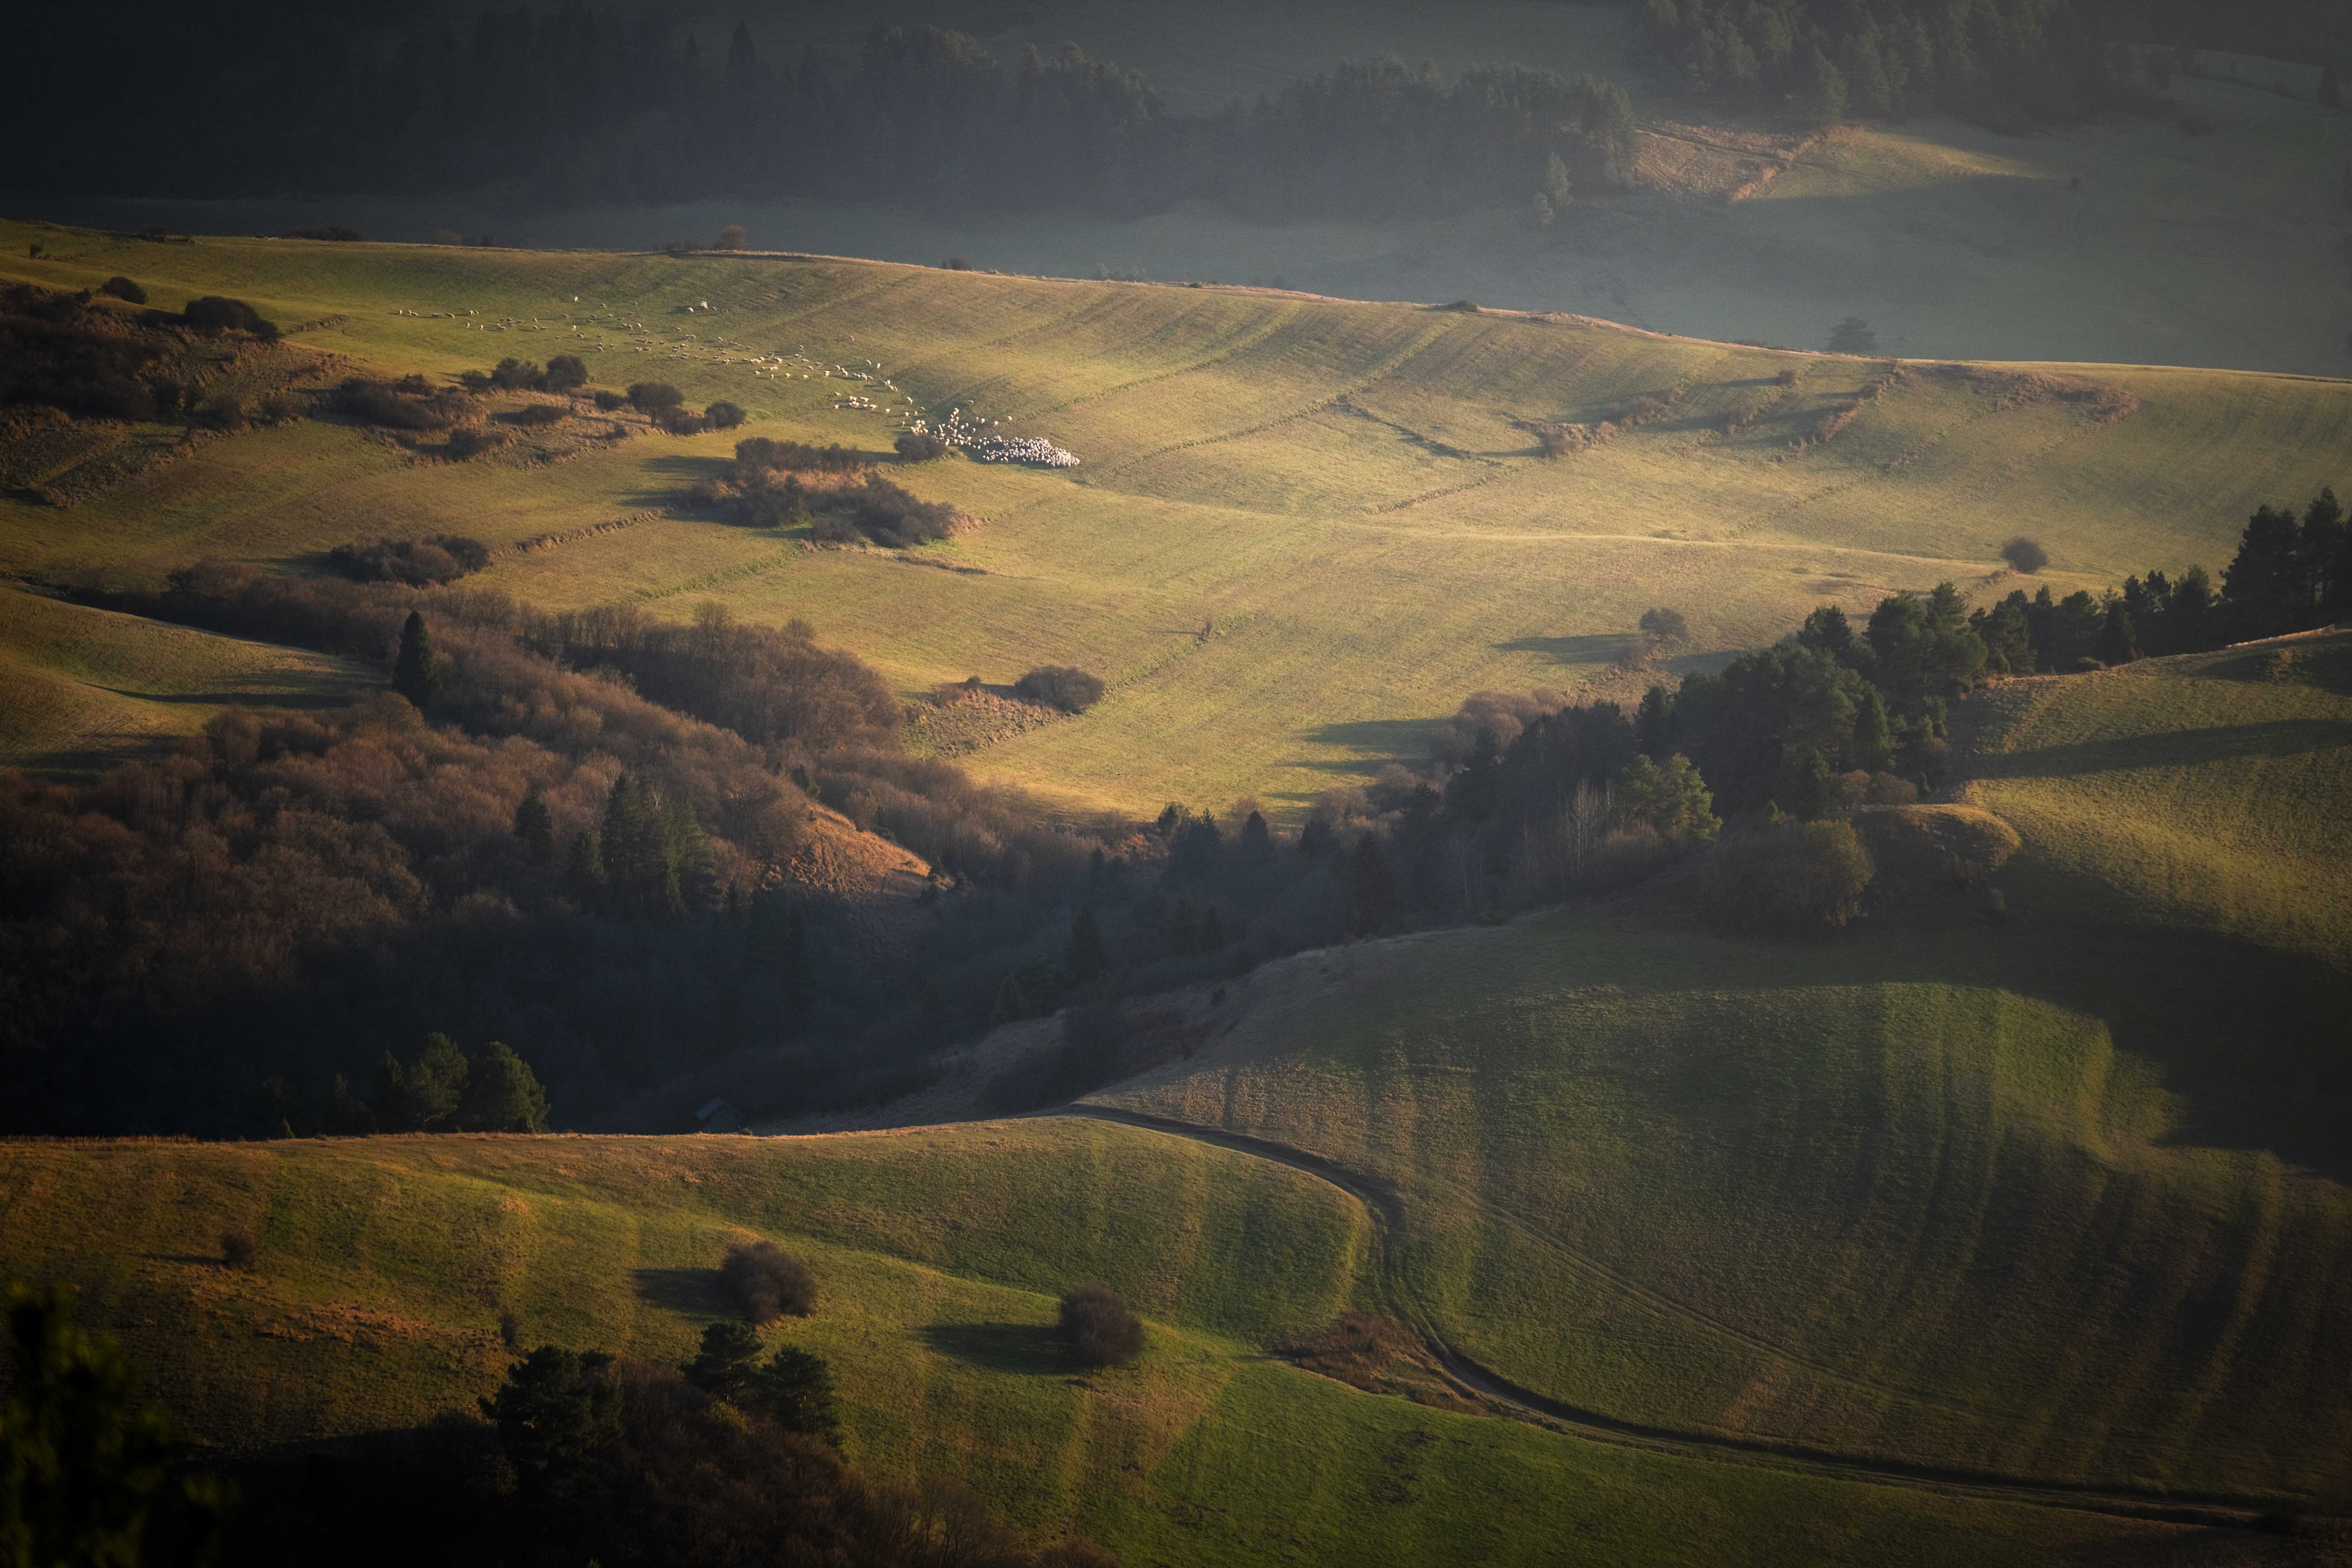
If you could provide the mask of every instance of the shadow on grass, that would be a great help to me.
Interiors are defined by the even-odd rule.
[[[1071,1371],[1075,1365],[1052,1326],[1003,1323],[930,1325],[920,1331],[923,1342],[933,1350],[983,1370],[1017,1374],[1058,1375]]]
[[[722,1290],[719,1272],[714,1268],[640,1268],[633,1271],[637,1297],[649,1304],[683,1316],[716,1318],[732,1315],[734,1308]]]
[[[1496,651],[1512,653],[1532,653],[1562,667],[1587,667],[1614,660],[1634,644],[1635,635],[1629,632],[1553,637],[1528,637],[1492,645]]]
[[[2044,748],[2032,751],[1981,757],[1973,763],[1973,776],[1983,779],[2064,778],[2105,772],[2192,765],[2250,756],[2285,756],[2352,745],[2352,724],[2337,721],[2300,720],[2225,726]]]

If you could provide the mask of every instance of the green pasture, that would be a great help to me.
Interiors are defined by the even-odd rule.
[[[26,225],[0,225],[22,276],[76,285],[130,271],[165,306],[202,291],[246,296],[333,364],[445,376],[501,358],[580,351],[600,384],[657,378],[750,408],[751,433],[887,448],[894,420],[834,406],[844,392],[885,398],[880,386],[754,361],[776,353],[884,374],[926,414],[959,407],[1078,452],[1083,467],[1055,474],[950,461],[898,477],[979,520],[973,531],[923,553],[980,573],[927,571],[876,551],[811,551],[796,539],[677,515],[499,559],[481,583],[551,607],[634,597],[681,616],[706,599],[761,622],[803,616],[911,693],[971,674],[1003,681],[1040,662],[1074,663],[1102,674],[1112,692],[1085,721],[1018,737],[970,759],[976,770],[1081,806],[1216,805],[1252,793],[1294,818],[1320,789],[1364,777],[1476,689],[1585,685],[1639,695],[1612,666],[1643,608],[1679,607],[1696,629],[1695,662],[1772,640],[1822,602],[1860,610],[1885,592],[1953,579],[1972,594],[2007,591],[1996,547],[2018,531],[2046,542],[2053,587],[2102,586],[2132,571],[2225,560],[2245,511],[2335,481],[2352,417],[2345,384],[2261,374],[2112,367],[2005,367],[1983,375],[1917,365],[1823,445],[1795,446],[1890,366],[1655,336],[1580,319],[1502,316],[1211,288],[1040,280],[847,260],[551,253],[219,238],[166,246]],[[68,510],[0,498],[0,570],[42,578],[93,568],[149,575],[209,553],[305,572],[343,540],[456,531],[507,546],[657,508],[726,457],[733,437],[641,437],[551,464],[423,462],[342,425],[306,423],[204,443]],[[1674,409],[1590,451],[1546,463],[1523,421],[1595,422],[1677,388]],[[1760,411],[1729,437],[1726,415]]]
[[[845,1397],[849,1453],[885,1472],[954,1476],[1035,1536],[1086,1531],[1133,1564],[1365,1562],[2059,1564],[2081,1550],[2203,1552],[2230,1542],[2211,1532],[1641,1452],[1360,1393],[1284,1366],[1263,1347],[1347,1303],[1362,1261],[1366,1218],[1351,1201],[1309,1177],[1251,1157],[1095,1121],[1038,1121],[811,1140],[417,1138],[244,1145],[13,1143],[0,1147],[0,1267],[19,1277],[79,1284],[83,1321],[121,1335],[200,1436],[237,1451],[413,1425],[494,1388],[508,1361],[496,1328],[502,1310],[520,1313],[525,1338],[680,1360],[723,1308],[714,1269],[729,1243],[769,1236],[808,1258],[821,1283],[816,1313],[768,1331],[828,1356]],[[1107,1279],[1148,1315],[1149,1347],[1136,1367],[1076,1375],[1053,1345],[1054,1295],[1084,1278]],[[260,1247],[252,1273],[223,1268],[216,1237],[231,1225],[251,1229]]]

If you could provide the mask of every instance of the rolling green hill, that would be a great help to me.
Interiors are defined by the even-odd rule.
[[[519,1311],[525,1336],[675,1360],[721,1311],[714,1267],[729,1243],[768,1235],[808,1257],[821,1281],[817,1313],[770,1331],[829,1357],[845,1394],[851,1455],[887,1471],[959,1476],[1027,1532],[1084,1529],[1133,1563],[1557,1562],[1564,1550],[1615,1563],[2056,1564],[2088,1548],[2211,1560],[2212,1532],[1586,1442],[1517,1423],[1360,1393],[1267,1359],[1260,1346],[1347,1303],[1365,1258],[1367,1216],[1328,1185],[1262,1160],[1100,1122],[1060,1119],[812,1140],[420,1138],[244,1145],[12,1143],[0,1147],[0,1255],[11,1273],[80,1285],[83,1320],[121,1334],[202,1437],[239,1450],[412,1425],[494,1387],[504,1368],[498,1314]],[[1089,1276],[1111,1281],[1152,1321],[1147,1354],[1136,1368],[1072,1377],[1049,1337],[1055,1292]],[[250,1226],[260,1246],[251,1274],[221,1268],[215,1237],[230,1225]]]
[[[600,383],[672,379],[696,402],[726,395],[753,412],[745,432],[887,447],[893,421],[835,405],[841,394],[893,395],[803,363],[887,374],[908,410],[966,409],[1076,451],[1084,466],[1058,475],[951,460],[907,482],[979,518],[977,529],[927,553],[977,572],[946,573],[683,515],[643,515],[718,465],[731,437],[639,437],[547,463],[512,453],[460,465],[417,459],[351,427],[312,422],[204,442],[66,510],[0,499],[0,570],[45,577],[93,567],[151,574],[207,553],[304,567],[346,539],[457,531],[505,548],[552,534],[570,542],[502,556],[481,583],[551,607],[634,597],[678,616],[708,598],[763,622],[803,616],[912,692],[972,673],[998,681],[1044,661],[1094,668],[1113,691],[1084,721],[1030,731],[972,758],[978,770],[1083,805],[1150,809],[1170,796],[1214,806],[1248,792],[1295,816],[1318,790],[1371,770],[1473,689],[1605,681],[1639,612],[1663,603],[1688,616],[1701,658],[1775,638],[1814,605],[1954,578],[1971,592],[2007,587],[1993,552],[2022,522],[2051,546],[2060,589],[2224,555],[2257,500],[2304,496],[2332,478],[2352,421],[2352,387],[2290,377],[2138,368],[1900,366],[1663,338],[1591,321],[1345,302],[1253,290],[1038,280],[829,259],[530,253],[258,240],[165,246],[16,224],[0,234],[17,255],[37,235],[52,255],[9,267],[51,285],[135,272],[163,305],[213,290],[248,297],[311,352],[439,377],[506,356],[581,351]],[[1599,424],[1675,391],[1672,405],[1588,451],[1544,462],[1526,423]]]
[[[2186,1491],[2342,1496],[2352,1485],[2351,1197],[2342,1131],[2352,1089],[2335,1022],[2344,1016],[2344,653],[2341,633],[2142,664],[2092,677],[2003,682],[1961,705],[1967,797],[2011,816],[2025,843],[2002,880],[2011,914],[1997,927],[1915,914],[1839,938],[1761,944],[1711,937],[1671,901],[1305,955],[1254,975],[1214,1047],[1097,1097],[1102,1104],[1275,1141],[1393,1184],[1402,1198],[1399,1287],[1451,1343],[1535,1392],[1616,1419],[1980,1470]]]

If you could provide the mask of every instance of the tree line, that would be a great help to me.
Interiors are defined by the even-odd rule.
[[[2162,111],[2178,107],[2162,97],[2179,60],[2195,47],[2238,49],[2337,68],[2352,62],[2352,17],[2330,0],[2264,0],[2244,7],[2198,7],[2169,0],[1640,0],[1647,48],[1701,93],[1735,107],[1785,112],[1821,125],[1854,116],[1894,118],[1936,110],[1962,114],[2001,129],[2084,120],[2118,111]]]
[[[205,14],[135,2],[106,51],[91,51],[68,16],[31,17],[15,37],[25,89],[0,108],[29,186],[56,192],[231,196],[287,189],[415,195],[514,183],[540,200],[671,201],[717,194],[901,203],[933,210],[1085,210],[1133,216],[1201,195],[1270,215],[1307,211],[1362,216],[1455,209],[1497,196],[1524,201],[1555,165],[1585,187],[1621,182],[1632,158],[1633,109],[1622,87],[1508,66],[1474,69],[1451,81],[1393,59],[1347,65],[1210,115],[1172,115],[1140,76],[1070,47],[1002,63],[964,35],[932,27],[875,27],[850,57],[763,57],[745,25],[713,47],[648,12],[633,16],[580,6],[482,10],[468,25],[449,17],[414,24],[390,49],[330,12],[257,5]]]

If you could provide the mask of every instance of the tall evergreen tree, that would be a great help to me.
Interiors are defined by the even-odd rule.
[[[430,707],[441,682],[440,664],[421,613],[411,611],[402,628],[393,675],[393,689],[421,710]]]
[[[2299,570],[2299,531],[2293,512],[2263,503],[2246,523],[2238,552],[2221,577],[2232,636],[2241,639],[2265,637],[2302,628],[2309,598]]]
[[[759,1374],[754,1392],[778,1426],[786,1431],[809,1436],[837,1447],[840,1435],[837,1403],[828,1363],[822,1356],[789,1344],[778,1350]]]
[[[1107,957],[1099,923],[1093,906],[1082,906],[1073,922],[1067,954],[1067,965],[1075,984],[1080,986],[1089,985],[1101,977],[1107,967]]]
[[[2112,668],[2133,661],[2139,657],[2135,625],[2127,608],[2119,598],[2107,604],[2096,647],[2096,656],[2101,662]]]
[[[516,837],[525,847],[533,860],[545,864],[552,858],[554,831],[551,815],[538,789],[533,787],[517,806],[513,829]]]
[[[740,1320],[728,1319],[712,1323],[704,1330],[697,1357],[683,1369],[689,1381],[715,1397],[737,1404],[750,1391],[759,1372],[759,1359],[762,1347],[756,1329]]]
[[[418,1131],[439,1131],[448,1126],[456,1115],[467,1084],[467,1060],[446,1034],[436,1032],[425,1035],[416,1058],[405,1074],[405,1099],[409,1125]]]
[[[1874,773],[1888,770],[1895,759],[1895,742],[1883,697],[1874,685],[1865,688],[1857,704],[1853,736],[1845,758],[1849,767]]]

